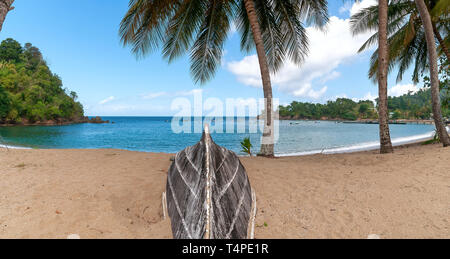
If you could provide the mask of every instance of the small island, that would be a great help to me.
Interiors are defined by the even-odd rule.
[[[19,125],[23,126],[38,125],[46,126],[76,124],[79,123],[109,123],[109,121],[104,121],[99,117],[89,118],[84,115],[84,110],[82,104],[76,100],[78,99],[77,93],[63,88],[63,84],[61,78],[57,75],[51,72],[39,49],[28,42],[23,46],[14,39],[9,38],[0,43],[0,126],[14,126]]]

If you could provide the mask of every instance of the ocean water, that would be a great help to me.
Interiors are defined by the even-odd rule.
[[[202,134],[174,134],[171,125],[171,117],[103,117],[103,119],[111,121],[115,124],[82,124],[63,126],[0,127],[0,144],[6,144],[10,146],[30,148],[59,149],[122,149],[135,151],[175,153],[198,142]],[[360,124],[349,124],[321,121],[279,121],[279,138],[275,148],[277,155],[283,156],[288,155],[298,155],[320,153],[333,153],[375,149],[379,147],[378,140],[378,125]],[[430,138],[434,131],[434,125],[391,125],[391,134],[394,144],[401,144],[415,141]],[[241,149],[240,142],[246,137],[250,137],[255,154],[259,149],[261,134],[240,134],[236,133],[230,134],[212,134],[215,142],[239,154]],[[248,127],[258,122],[254,119],[247,119],[242,121],[236,121],[236,125],[244,125]]]

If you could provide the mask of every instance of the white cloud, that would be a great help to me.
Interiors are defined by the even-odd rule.
[[[397,97],[408,94],[409,92],[416,93],[420,90],[416,85],[412,84],[399,84],[393,87],[388,90],[388,95],[393,97]]]
[[[363,100],[373,100],[373,101],[377,99],[378,97],[377,95],[373,95],[370,91],[369,93],[367,93],[365,97],[364,96]]]
[[[388,89],[388,95],[392,97],[398,97],[410,93],[408,92],[416,93],[421,89],[417,86],[413,84],[399,84],[395,86]],[[353,98],[354,101],[359,102],[357,101],[362,101],[369,100],[375,102],[378,97],[378,94],[372,94],[372,92],[368,92],[363,98]]]
[[[378,95],[374,94],[373,94],[370,92],[368,93],[361,99],[359,100],[369,100],[375,102],[378,97]]]
[[[349,11],[350,11],[350,15],[353,15],[357,13],[362,9],[378,4],[377,0],[365,0],[358,2],[354,3],[352,7],[351,7]]]
[[[340,77],[341,75],[342,74],[336,71],[334,71],[332,72],[331,73],[320,80],[321,83],[325,83],[329,81],[333,80]]]
[[[165,92],[159,92],[155,93],[150,93],[142,95],[142,98],[146,100],[154,99],[159,97],[167,95],[167,93]]]
[[[340,7],[339,12],[341,14],[346,13],[344,12],[349,12],[352,8],[353,6],[351,1],[346,1],[342,7]]]
[[[109,106],[107,110],[113,111],[114,112],[131,111],[136,109],[136,106],[130,105],[116,105],[114,106]]]
[[[100,105],[103,105],[110,102],[115,100],[115,97],[113,96],[111,96],[107,98],[106,99],[99,102]]]
[[[326,93],[328,88],[322,84],[341,76],[337,70],[341,64],[349,62],[358,56],[357,52],[362,45],[369,37],[371,33],[362,34],[354,37],[350,30],[350,23],[349,19],[342,19],[332,16],[325,32],[313,27],[308,27],[307,31],[310,43],[310,52],[304,63],[301,67],[291,62],[287,62],[277,74],[272,76],[272,83],[282,92],[298,97],[306,97],[317,99]],[[246,85],[254,87],[262,87],[258,60],[256,55],[246,57],[240,61],[228,62],[227,69],[235,75],[240,82]],[[361,7],[370,6],[373,0],[365,0],[360,3],[352,6],[352,11],[356,10]]]
[[[237,26],[234,21],[233,23],[232,21],[230,28],[230,32],[231,34],[235,34],[237,31]]]
[[[311,88],[308,92],[308,96],[314,99],[318,99],[325,94],[328,89],[328,87],[326,86],[324,87],[318,91],[316,91],[312,89]]]
[[[336,101],[338,99],[343,98],[347,98],[349,97],[345,94],[341,94],[337,95],[330,99],[332,101]]]
[[[364,97],[360,98],[353,98],[351,99],[355,102],[364,101],[371,101],[375,104],[376,104],[376,100],[378,97],[378,95],[375,95],[370,92],[368,92]]]
[[[183,97],[192,96],[196,94],[201,94],[203,93],[203,89],[193,89],[195,90],[185,91],[180,91],[175,93],[175,96],[180,97],[180,96]]]

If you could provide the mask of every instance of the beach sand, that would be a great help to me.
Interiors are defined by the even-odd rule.
[[[372,233],[384,238],[450,238],[450,148],[445,149],[438,145],[415,145],[395,149],[395,154],[380,155],[373,151],[350,154],[320,155],[272,159],[258,158],[242,158],[257,196],[258,208],[255,235],[256,239],[275,238],[366,238]],[[171,238],[170,222],[162,219],[161,195],[165,188],[171,154],[154,154],[115,150],[12,150],[0,149],[0,238],[66,238],[73,233],[83,238]]]

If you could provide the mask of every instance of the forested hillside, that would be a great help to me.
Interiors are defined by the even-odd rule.
[[[38,48],[28,43],[23,46],[13,39],[6,39],[0,45],[0,124],[21,124],[25,125],[36,124],[61,124],[86,121],[81,103],[77,102],[77,94],[64,89],[61,79],[57,75],[52,73]]]
[[[362,119],[377,119],[376,105],[371,101],[362,101],[356,102],[350,99],[344,98],[340,98],[335,101],[330,101],[325,104],[316,104],[310,103],[294,102],[287,106],[281,106],[279,110],[281,119],[312,119],[316,120],[323,119],[353,120]],[[427,87],[415,93],[411,93],[398,97],[389,97],[388,105],[390,113],[391,119],[429,119],[432,117],[431,100],[431,90]],[[442,90],[443,114],[444,117],[450,117],[450,110],[448,104],[448,95],[449,97],[448,87],[444,86]]]

